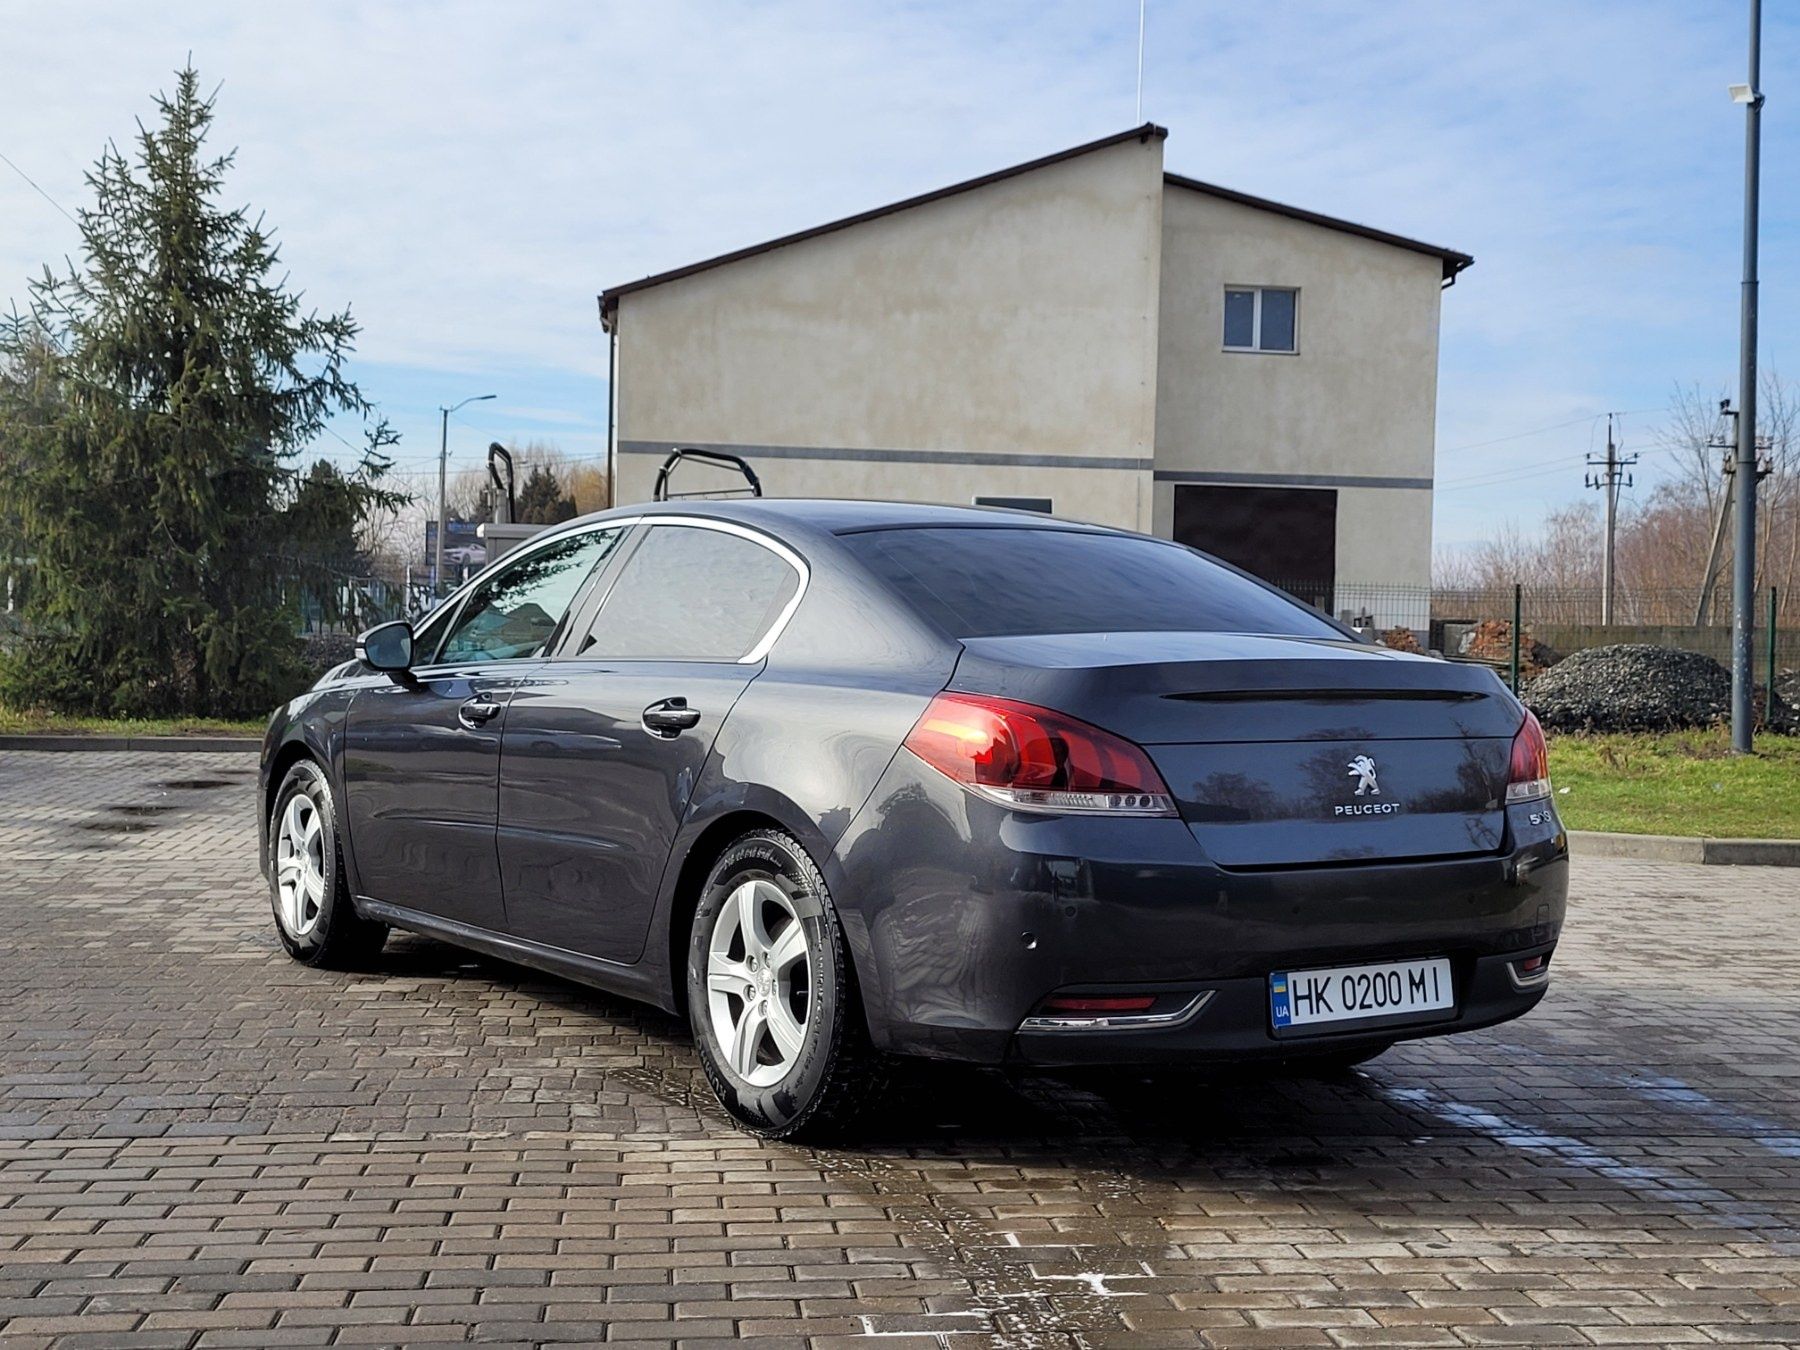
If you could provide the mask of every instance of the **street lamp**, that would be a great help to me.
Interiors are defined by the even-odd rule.
[[[439,408],[442,416],[440,446],[438,520],[432,581],[435,588],[442,588],[445,536],[447,529],[447,428],[449,415],[470,403],[495,399],[495,394],[468,397],[455,405]]]
[[[1753,662],[1757,473],[1757,416],[1758,246],[1761,112],[1764,99],[1760,83],[1761,0],[1750,0],[1748,82],[1728,87],[1733,102],[1746,108],[1743,243],[1743,275],[1741,294],[1738,415],[1733,487],[1736,509],[1733,600],[1731,729],[1732,751],[1745,754],[1753,750]]]

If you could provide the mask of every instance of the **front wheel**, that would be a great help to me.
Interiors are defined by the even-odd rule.
[[[823,878],[801,845],[783,832],[762,829],[743,836],[726,849],[708,874],[693,920],[688,957],[688,1008],[698,1051],[711,1086],[727,1111],[749,1131],[771,1138],[821,1137],[842,1130],[877,1094],[884,1079],[881,1062],[868,1045],[843,932]]]
[[[271,902],[279,940],[292,959],[314,966],[343,968],[364,964],[378,955],[387,934],[386,925],[360,917],[354,909],[342,857],[335,801],[327,775],[315,764],[304,759],[291,766],[275,796],[269,831]]]

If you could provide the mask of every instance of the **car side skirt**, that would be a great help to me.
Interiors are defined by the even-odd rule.
[[[357,911],[365,917],[502,960],[539,970],[674,1012],[665,973],[638,965],[626,965],[539,943],[359,895],[356,900]]]

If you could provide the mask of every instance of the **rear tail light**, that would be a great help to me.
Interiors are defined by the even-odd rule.
[[[1077,813],[1135,816],[1174,816],[1173,796],[1141,747],[1062,713],[1015,701],[974,694],[942,693],[933,700],[905,740],[906,747],[931,766],[976,793],[1014,809],[1050,813]]]
[[[1540,799],[1550,795],[1551,789],[1547,759],[1547,747],[1541,727],[1533,714],[1527,709],[1523,723],[1512,742],[1508,785],[1506,791],[1506,801],[1510,804]]]

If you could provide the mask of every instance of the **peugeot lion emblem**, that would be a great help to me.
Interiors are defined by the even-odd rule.
[[[1377,776],[1377,768],[1373,757],[1360,753],[1348,762],[1348,776],[1356,781],[1354,798],[1376,798],[1382,795]],[[1361,802],[1339,803],[1333,807],[1333,815],[1340,817],[1384,816],[1398,813],[1402,808],[1399,802],[1366,800]]]

